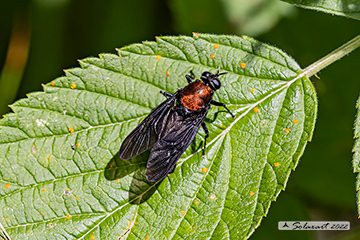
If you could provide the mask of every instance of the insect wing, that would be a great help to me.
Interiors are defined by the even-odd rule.
[[[196,117],[188,120],[183,120],[176,111],[172,111],[172,112],[168,119],[167,125],[158,141],[154,145],[151,151],[147,165],[146,176],[149,181],[154,182],[166,177],[169,172],[174,168],[178,160],[188,147],[195,137],[207,113],[210,106],[203,109],[204,111],[200,112]]]
[[[121,146],[120,151],[120,158],[125,160],[132,158],[142,153],[153,146],[158,139],[158,137],[162,132],[166,124],[171,109],[175,105],[176,101],[177,92],[174,95],[163,102],[150,112],[150,113],[130,134],[126,137]]]

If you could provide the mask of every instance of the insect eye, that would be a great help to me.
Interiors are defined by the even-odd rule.
[[[207,79],[209,79],[212,74],[209,72],[203,72],[201,78],[202,80]]]
[[[216,90],[220,88],[221,86],[221,82],[217,79],[212,79],[211,83],[212,83],[214,89],[216,89]]]

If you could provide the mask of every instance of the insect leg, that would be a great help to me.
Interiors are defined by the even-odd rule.
[[[174,172],[176,168],[176,164],[172,169],[168,174],[174,173]]]
[[[211,100],[210,104],[217,106],[221,106],[225,108],[230,114],[234,119],[235,117],[232,112],[228,109],[224,103],[216,102],[218,101]]]
[[[202,155],[203,157],[205,156],[206,142],[206,141],[209,136],[209,132],[205,122],[204,121],[201,125],[206,135],[205,136],[204,146]]]
[[[160,93],[166,97],[171,98],[169,97],[173,97],[173,94],[166,92],[160,91]]]
[[[191,69],[190,71],[190,75],[187,75],[185,76],[189,84],[192,83],[192,80],[195,79],[195,76],[193,72],[192,71]]]

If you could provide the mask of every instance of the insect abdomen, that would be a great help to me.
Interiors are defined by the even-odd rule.
[[[191,83],[186,87],[184,89],[181,94],[181,101],[183,105],[183,106],[192,111],[196,111],[199,110],[210,100],[211,96],[211,91],[210,87],[205,85],[204,83],[200,81],[196,81],[196,82]]]

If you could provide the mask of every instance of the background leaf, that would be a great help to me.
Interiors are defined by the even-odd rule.
[[[353,167],[354,173],[357,173],[356,189],[357,193],[357,198],[358,214],[360,214],[360,191],[359,193],[360,185],[360,179],[359,175],[360,169],[360,143],[359,139],[360,133],[360,118],[359,109],[360,99],[358,99],[356,106],[356,107],[358,110],[355,122],[354,137],[356,139],[355,142],[353,149],[354,154],[353,157]]]
[[[66,70],[66,77],[58,78],[44,87],[45,92],[34,93],[12,105],[15,113],[6,115],[1,121],[0,133],[1,179],[0,198],[1,214],[0,221],[13,239],[30,239],[36,237],[40,239],[113,239],[125,234],[131,239],[144,238],[209,238],[242,239],[250,235],[268,211],[270,204],[285,187],[291,169],[295,168],[307,142],[311,138],[316,116],[317,101],[314,89],[309,80],[299,75],[301,71],[296,62],[280,50],[247,37],[196,34],[192,37],[161,37],[155,42],[144,42],[119,49],[119,55],[103,54],[98,58],[88,58],[80,61],[82,68]],[[218,66],[230,73],[221,77],[222,87],[215,95],[216,100],[226,103],[237,117],[234,121],[222,108],[212,107],[206,120],[210,133],[206,157],[201,158],[202,132],[181,158],[175,172],[161,182],[153,184],[145,181],[144,173],[148,152],[128,161],[119,160],[117,152],[124,137],[157,105],[165,99],[158,93],[160,89],[174,93],[178,87],[186,85],[185,75],[192,69],[197,77],[205,70],[215,71]]]
[[[357,0],[281,0],[292,4],[293,4],[297,6],[309,9],[311,9],[324,12],[329,14],[333,14],[346,17],[355,19],[360,20],[360,2]]]
[[[295,12],[296,8],[289,4],[276,0],[259,0],[255,1],[241,0],[214,0],[210,3],[205,0],[192,1],[188,0],[171,0],[169,5],[173,15],[175,23],[175,26],[179,33],[185,34],[194,31],[211,32],[215,33],[232,32],[240,34],[244,34],[254,36],[265,32],[272,28],[279,20],[285,17],[288,17]]]

